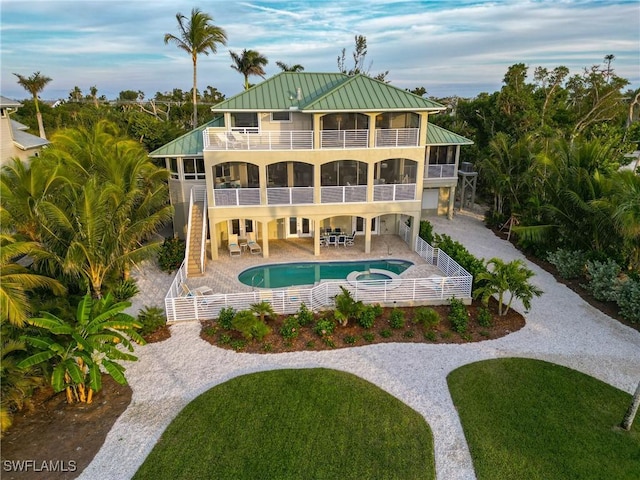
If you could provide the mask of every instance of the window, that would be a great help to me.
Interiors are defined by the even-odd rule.
[[[290,112],[286,111],[282,111],[284,112],[272,112],[271,115],[271,121],[274,122],[291,122],[291,116]]]
[[[257,133],[259,125],[258,114],[255,112],[235,112],[231,114],[231,129],[238,132],[245,133]]]
[[[177,158],[169,158],[168,161],[168,168],[170,171],[170,177],[173,179],[179,179],[178,164]]]
[[[436,146],[436,147],[430,147],[429,164],[455,164],[455,146]]]
[[[204,159],[186,158],[183,160],[184,172],[184,180],[205,180]]]

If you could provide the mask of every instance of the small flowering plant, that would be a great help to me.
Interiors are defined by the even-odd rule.
[[[284,339],[288,340],[292,340],[298,337],[300,328],[300,325],[296,316],[289,316],[284,322],[280,329],[280,333]]]

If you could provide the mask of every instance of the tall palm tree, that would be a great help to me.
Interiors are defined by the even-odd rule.
[[[276,65],[284,72],[300,72],[304,71],[304,67],[303,66],[299,64],[289,65],[285,63],[280,61],[276,61]]]
[[[43,75],[42,76],[39,71],[28,77],[26,77],[16,73],[13,74],[18,77],[18,83],[24,88],[32,94],[36,110],[37,119],[39,128],[39,134],[41,138],[46,139],[46,136],[41,113],[39,108],[38,95],[52,79]]]
[[[100,298],[105,279],[115,274],[126,277],[131,265],[153,254],[160,246],[160,242],[150,242],[151,235],[171,219],[172,207],[167,203],[168,193],[166,182],[169,172],[153,165],[140,144],[122,136],[116,126],[106,121],[100,121],[91,129],[80,128],[63,130],[54,136],[52,145],[43,156],[58,159],[64,171],[73,172],[80,181],[80,186],[70,185],[60,197],[61,206],[45,218],[50,231],[55,233],[55,251],[58,266],[65,273],[85,281],[95,297]]]
[[[248,50],[244,49],[241,54],[237,54],[236,52],[230,51],[230,55],[234,63],[230,67],[244,75],[244,87],[246,91],[250,88],[248,77],[252,75],[264,78],[266,73],[263,68],[268,64],[268,59],[255,50]]]
[[[173,43],[180,49],[185,51],[192,56],[193,68],[193,89],[192,93],[193,109],[193,126],[194,130],[198,126],[197,113],[197,58],[199,54],[203,54],[216,53],[218,44],[226,45],[226,32],[221,28],[210,23],[214,20],[210,15],[203,12],[196,8],[192,9],[190,19],[180,13],[175,14],[178,24],[179,36],[167,33],[164,37],[164,44]]]

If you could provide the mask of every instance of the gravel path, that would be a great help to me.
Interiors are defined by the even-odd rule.
[[[532,281],[546,293],[533,301],[531,311],[526,315],[527,325],[521,330],[501,339],[462,345],[382,344],[330,351],[259,355],[238,353],[213,347],[199,338],[199,324],[193,323],[172,326],[170,340],[136,349],[140,360],[127,366],[127,377],[133,390],[132,402],[110,431],[101,450],[79,478],[88,480],[98,478],[119,480],[132,477],[170,422],[186,404],[203,392],[236,376],[272,369],[326,367],[353,373],[377,385],[403,401],[425,417],[434,433],[437,480],[475,479],[470,455],[460,423],[447,388],[446,377],[452,370],[469,363],[499,357],[523,357],[547,360],[591,375],[632,394],[640,377],[640,333],[613,320],[586,303],[577,295],[534,264],[526,263],[537,274]],[[496,237],[473,215],[458,214],[452,222],[442,217],[430,218],[436,232],[445,233],[462,242],[474,255],[488,259],[496,256],[508,261],[518,258],[526,260],[511,244]]]

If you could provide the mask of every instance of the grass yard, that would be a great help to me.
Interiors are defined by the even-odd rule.
[[[587,375],[558,365],[530,359],[509,358],[479,362],[461,367],[449,375],[448,382],[454,403],[458,410],[479,480],[525,479],[529,480],[574,479],[595,479],[637,480],[640,476],[640,430],[636,422],[630,433],[617,428],[631,401],[630,395]]]
[[[424,418],[399,400],[370,383],[351,374],[327,369],[304,369],[300,370],[277,370],[241,376],[215,387],[196,398],[171,423],[136,474],[135,479],[155,479],[159,478],[188,479],[210,478],[221,479],[371,479],[435,479],[435,469],[432,433]]]

